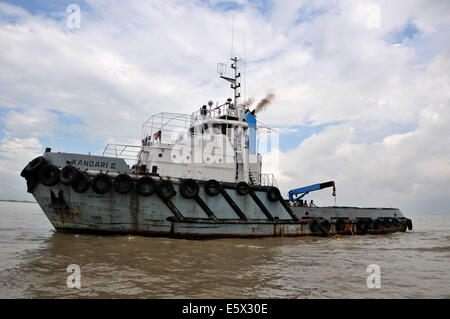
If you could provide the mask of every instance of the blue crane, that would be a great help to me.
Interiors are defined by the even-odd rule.
[[[323,183],[311,185],[291,190],[288,193],[290,202],[294,200],[294,196],[299,196],[295,198],[296,201],[299,200],[307,194],[312,191],[314,191],[330,187],[333,187],[333,191],[332,195],[336,197],[336,191],[335,182],[333,181]]]

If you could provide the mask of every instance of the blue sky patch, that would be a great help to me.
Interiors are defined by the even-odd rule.
[[[297,17],[295,21],[294,20],[294,25],[298,25],[302,23],[312,22],[314,20],[318,17],[323,15],[328,12],[326,11],[328,10],[323,7],[303,6],[298,11]]]
[[[75,4],[79,5],[82,10],[84,7],[88,7],[88,4],[83,0],[76,0],[78,1],[70,0],[48,0],[44,1],[32,0],[4,0],[0,2],[2,2],[21,7],[29,12],[34,15],[45,15],[51,12],[65,12],[67,8],[70,4]]]
[[[281,132],[280,135],[279,147],[282,152],[286,152],[286,151],[295,149],[306,139],[310,137],[315,134],[318,134],[325,130],[327,127],[339,124],[338,122],[334,122],[330,123],[326,123],[318,125],[293,126],[288,128],[288,132],[285,133]]]
[[[37,16],[41,16],[52,19],[58,21],[63,21],[71,14],[66,12],[69,5],[74,4],[79,5],[82,14],[87,12],[91,10],[91,8],[85,0],[48,0],[44,1],[32,0],[4,0],[0,2],[1,2],[20,7],[24,9],[33,15]],[[17,19],[13,17],[8,17],[3,20],[11,24],[15,24],[20,23],[20,19]]]
[[[272,0],[250,0],[246,3],[237,1],[219,1],[201,0],[200,3],[207,5],[209,8],[220,11],[234,11],[243,10],[247,6],[252,6],[256,8],[260,13],[264,15],[268,15],[271,11],[273,4]]]
[[[232,1],[221,1],[216,3],[212,6],[216,9],[224,11],[238,10],[243,9],[244,5],[243,4]]]
[[[411,123],[396,123],[392,122],[390,123],[384,123],[380,126],[372,128],[370,128],[370,125],[365,126],[362,122],[358,127],[355,127],[354,136],[355,134],[355,139],[352,140],[353,143],[359,144],[364,143],[364,144],[369,143],[382,142],[385,137],[397,134],[402,134],[414,131],[418,128],[419,124],[417,122]]]
[[[89,152],[93,155],[102,155],[101,150],[103,150],[106,145],[104,141],[97,140],[91,139],[87,139],[83,134],[79,134],[58,132],[56,137],[46,137],[38,138],[43,147],[43,151],[47,147],[51,148],[53,152],[77,153],[80,154],[88,154]]]
[[[6,136],[6,127],[3,119],[4,119],[6,115],[10,110],[11,109],[5,108],[0,108],[0,140]]]
[[[415,35],[419,33],[419,30],[415,24],[415,23],[410,20],[405,25],[398,29],[390,32],[387,37],[387,42],[391,43],[392,44],[400,44],[404,42],[406,40],[411,40],[413,39]]]
[[[63,126],[83,125],[87,124],[79,117],[73,114],[67,113],[52,109],[48,109],[48,111],[49,111],[57,115],[58,115],[58,122]]]

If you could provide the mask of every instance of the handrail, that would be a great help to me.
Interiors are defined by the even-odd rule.
[[[136,159],[139,155],[140,151],[142,150],[142,146],[131,145],[123,144],[113,144],[111,143],[106,145],[103,151],[103,156],[109,155],[111,156],[112,155],[118,158],[128,159],[132,160]]]
[[[261,186],[273,186],[278,187],[275,176],[273,173],[255,173],[251,172],[251,173]]]

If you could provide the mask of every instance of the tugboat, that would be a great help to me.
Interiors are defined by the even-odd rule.
[[[232,60],[233,77],[225,77],[225,64],[218,64],[218,71],[221,78],[231,83],[235,97],[220,105],[210,101],[191,114],[183,114],[162,112],[151,117],[142,125],[142,145],[107,144],[101,156],[54,152],[47,148],[44,154],[30,161],[20,174],[26,179],[28,193],[32,194],[57,231],[66,231],[100,233],[121,233],[188,238],[229,237],[303,236],[312,235],[331,236],[365,234],[384,234],[412,230],[412,222],[396,208],[318,207],[313,204],[308,205],[302,200],[307,193],[330,187],[336,195],[336,183],[332,181],[289,190],[286,200],[280,193],[274,175],[262,173],[262,156],[259,150],[262,137],[277,132],[257,121],[255,110],[250,111],[248,102],[239,103],[240,93],[240,73],[238,69],[239,59],[235,56]],[[131,168],[127,161],[133,161]]]

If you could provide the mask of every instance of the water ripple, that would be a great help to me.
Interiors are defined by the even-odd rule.
[[[400,233],[384,236],[344,236],[338,241],[333,238],[272,238],[250,239],[187,240],[134,236],[102,236],[56,233],[36,204],[0,203],[0,297],[7,298],[23,297],[30,298],[270,298],[450,298],[450,259],[450,217],[422,217],[413,218],[415,231],[407,233]],[[81,290],[69,289],[66,284],[67,274],[66,267],[70,264],[78,264],[81,268]],[[381,289],[369,289],[366,284],[367,276],[366,267],[374,263],[381,266]]]

